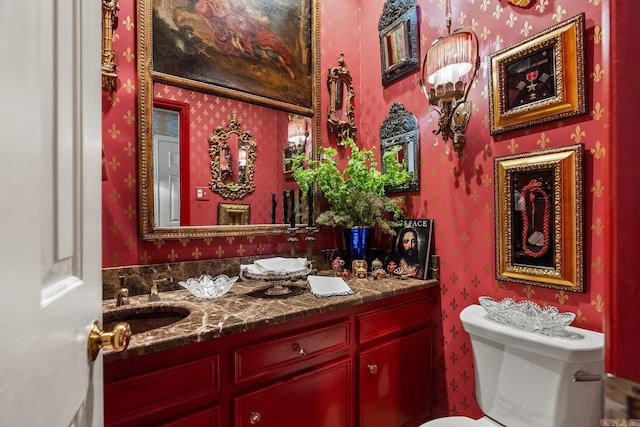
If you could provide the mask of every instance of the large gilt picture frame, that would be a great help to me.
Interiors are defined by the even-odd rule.
[[[585,19],[582,13],[490,55],[490,134],[494,135],[530,126],[575,116],[586,113],[585,74]]]
[[[494,158],[495,198],[495,221],[496,277],[499,280],[558,289],[574,292],[584,292],[583,229],[583,179],[584,149],[582,143],[571,146],[540,150],[528,153]]]
[[[318,0],[281,0],[274,2],[259,0],[241,0],[234,2],[215,0],[139,0],[139,28],[138,61],[141,78],[221,95],[267,106],[308,115],[313,114],[314,71],[316,54],[314,40],[318,35]]]

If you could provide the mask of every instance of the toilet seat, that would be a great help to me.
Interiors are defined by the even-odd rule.
[[[502,426],[489,418],[485,417],[476,420],[468,417],[458,416],[452,416],[435,419],[427,422],[418,427],[502,427]]]

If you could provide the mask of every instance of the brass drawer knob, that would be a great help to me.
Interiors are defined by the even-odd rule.
[[[377,365],[373,364],[369,364],[368,367],[369,372],[372,374],[376,374],[378,372],[378,368]]]
[[[261,417],[259,412],[252,411],[250,414],[250,422],[253,426],[261,421]]]
[[[293,351],[297,352],[301,355],[299,356],[306,356],[307,354],[307,352],[305,348],[296,343],[296,344],[293,345]]]

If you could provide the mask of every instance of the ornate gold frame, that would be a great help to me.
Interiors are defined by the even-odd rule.
[[[495,190],[495,223],[496,279],[500,280],[577,292],[584,292],[583,227],[583,166],[584,149],[582,143],[571,146],[540,150],[527,153],[494,158]],[[525,238],[525,232],[530,239],[529,231],[536,228],[543,229],[547,226],[545,233],[538,232],[549,248],[526,252],[531,241]],[[537,194],[526,189],[528,183],[539,180],[541,184]],[[537,223],[535,217],[536,202],[539,206]],[[540,220],[540,212],[542,205],[544,214]]]
[[[494,135],[530,126],[586,113],[585,76],[585,52],[584,45],[585,23],[584,13],[576,16],[490,55],[490,134]],[[529,57],[549,50],[553,52],[551,77],[555,93],[540,100],[536,100],[517,106],[510,106],[507,97],[517,89],[508,84],[509,70],[515,68],[520,64],[524,66]],[[531,72],[538,72],[532,66]]]
[[[117,85],[117,70],[116,53],[112,47],[114,39],[114,31],[117,21],[117,13],[119,9],[119,4],[118,0],[102,0],[102,64],[101,68],[102,72],[102,85],[103,89],[110,93],[115,92]]]
[[[139,232],[142,240],[175,239],[189,239],[234,236],[259,236],[288,234],[288,224],[267,224],[199,226],[185,226],[170,228],[162,228],[155,225],[153,182],[153,133],[152,125],[153,103],[153,89],[155,81],[163,81],[162,76],[158,76],[153,70],[152,39],[153,34],[152,23],[153,0],[139,0],[137,10],[137,31],[138,111],[138,210]],[[320,141],[321,127],[320,96],[320,0],[311,0],[312,73],[309,77],[312,81],[312,109],[258,97],[221,87],[196,83],[186,86],[186,80],[168,83],[191,88],[191,89],[266,106],[303,115],[313,115],[313,141]],[[317,150],[313,150],[314,157]]]
[[[241,204],[219,203],[218,206],[218,225],[248,225],[250,221],[250,205],[246,204]]]
[[[357,134],[357,129],[355,123],[355,118],[354,105],[352,100],[355,95],[354,89],[352,85],[352,77],[347,68],[344,58],[344,54],[340,54],[337,67],[333,67],[329,69],[327,79],[327,85],[330,96],[328,108],[328,125],[330,133],[334,133],[342,138],[350,137],[355,139]],[[343,110],[339,118],[338,114],[338,110]]]
[[[256,143],[251,132],[241,130],[239,121],[237,119],[234,112],[226,128],[219,126],[213,131],[209,138],[209,152],[211,159],[211,170],[212,176],[209,186],[212,191],[219,194],[224,198],[234,200],[243,198],[254,191],[256,187],[254,180],[255,165],[256,157]],[[224,172],[221,167],[222,156],[224,156],[229,163],[231,159],[230,154],[232,150],[228,143],[229,139],[232,134],[237,135],[238,141],[238,146],[236,151],[240,148],[246,150],[247,157],[244,169],[244,179],[242,183],[236,182],[226,182]]]

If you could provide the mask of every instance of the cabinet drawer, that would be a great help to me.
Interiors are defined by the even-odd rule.
[[[269,427],[297,426],[312,427],[348,427],[352,426],[354,399],[352,364],[350,359],[343,359],[326,366],[322,367],[250,393],[234,398],[234,427],[249,427],[253,425]]]
[[[234,350],[235,368],[235,379],[237,383],[258,377],[268,371],[303,363],[342,350],[348,350],[351,343],[351,325],[348,321],[304,332],[290,335],[263,343]]]
[[[219,409],[216,405],[215,407],[204,410],[172,421],[161,425],[163,427],[216,427],[220,426],[219,415]]]
[[[383,336],[407,330],[428,324],[431,318],[431,303],[429,298],[423,298],[421,299],[373,311],[357,316],[359,328],[359,342],[363,343],[374,340]]]
[[[105,414],[107,414],[106,425],[145,425],[142,419],[147,420],[162,419],[167,414],[179,413],[191,407],[214,402],[219,388],[219,357],[216,355],[211,357],[144,374],[105,384],[104,388],[105,396]]]

